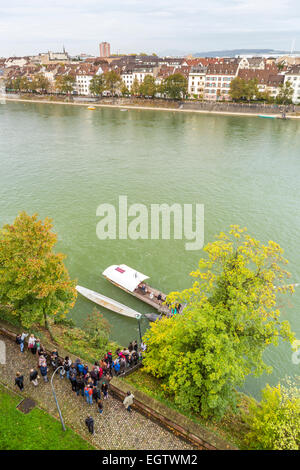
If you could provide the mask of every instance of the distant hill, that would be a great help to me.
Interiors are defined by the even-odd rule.
[[[234,49],[230,50],[226,50],[212,51],[201,52],[193,54],[195,58],[196,57],[234,57],[237,55],[259,55],[257,56],[265,55],[269,55],[267,54],[274,55],[272,54],[281,55],[288,54],[291,52],[285,51],[281,51],[270,49]],[[294,54],[299,54],[300,52],[294,50]]]

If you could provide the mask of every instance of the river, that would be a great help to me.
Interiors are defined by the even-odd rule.
[[[54,226],[59,238],[58,249],[67,254],[66,263],[72,277],[77,279],[79,284],[107,295],[143,313],[151,312],[151,308],[107,282],[100,274],[110,264],[127,264],[150,276],[150,283],[164,292],[183,289],[192,283],[188,273],[196,267],[203,251],[185,251],[185,240],[99,240],[96,235],[97,207],[103,203],[118,204],[119,195],[127,195],[129,204],[142,203],[148,207],[153,203],[205,204],[205,243],[212,241],[215,235],[228,229],[231,223],[247,226],[249,233],[265,243],[271,238],[284,248],[293,282],[300,282],[300,257],[299,242],[300,220],[300,122],[262,119],[254,117],[224,116],[205,114],[133,110],[122,112],[118,109],[104,108],[89,111],[86,106],[75,106],[14,102],[0,105],[0,224],[12,222],[20,210],[25,210],[30,214],[37,212],[41,218],[48,216],[54,219]],[[264,359],[274,367],[272,375],[247,379],[243,390],[259,398],[259,391],[266,382],[274,384],[286,375],[299,375],[299,365],[293,364],[291,348],[282,342],[278,348],[269,348]],[[139,337],[137,321],[101,309],[113,326],[112,337],[123,344]],[[296,335],[300,340],[299,312],[300,306],[300,286],[292,297],[287,298],[282,308],[282,318],[289,320]],[[71,315],[75,322],[81,325],[94,306],[79,296]],[[147,329],[148,321],[142,320],[142,330]]]

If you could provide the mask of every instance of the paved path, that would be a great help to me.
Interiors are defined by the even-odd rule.
[[[127,449],[131,450],[135,449],[156,450],[193,449],[192,445],[182,440],[169,431],[134,410],[129,414],[120,401],[110,396],[108,400],[104,400],[104,410],[101,416],[98,412],[96,405],[88,405],[83,397],[77,397],[76,393],[72,392],[69,380],[56,377],[54,383],[58,401],[61,407],[65,423],[89,440],[95,446],[102,449]],[[0,382],[7,384],[10,388],[20,391],[14,385],[15,371],[20,371],[24,376],[25,388],[23,394],[32,397],[39,405],[50,413],[58,417],[57,411],[51,389],[50,383],[44,383],[41,379],[36,389],[29,381],[29,369],[37,367],[38,356],[33,356],[31,352],[25,350],[23,355],[15,343],[1,334],[0,339],[6,342],[6,365],[0,365]],[[84,422],[89,413],[93,416],[95,423],[95,436],[90,436]]]

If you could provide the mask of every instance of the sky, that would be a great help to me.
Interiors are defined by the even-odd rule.
[[[45,0],[0,0],[0,57],[28,55],[51,50],[56,52],[62,50],[63,45],[70,54],[87,53],[99,56],[98,44],[102,41],[111,42],[111,53],[125,53],[142,52],[175,55],[217,50],[248,48],[267,48],[285,50],[290,50],[294,40],[297,51],[300,50],[300,0]]]

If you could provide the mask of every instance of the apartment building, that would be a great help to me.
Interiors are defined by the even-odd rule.
[[[188,77],[188,93],[193,99],[193,97],[198,98],[203,98],[204,94],[207,67],[203,67],[198,65],[199,66],[192,66]]]
[[[284,83],[289,82],[290,82],[293,88],[293,95],[292,100],[294,104],[299,104],[300,102],[300,65],[295,65],[290,68],[286,73],[284,77]]]
[[[209,101],[228,100],[230,99],[229,92],[231,82],[237,75],[239,68],[238,64],[234,63],[217,63],[209,66],[207,68],[205,80],[204,99]]]

